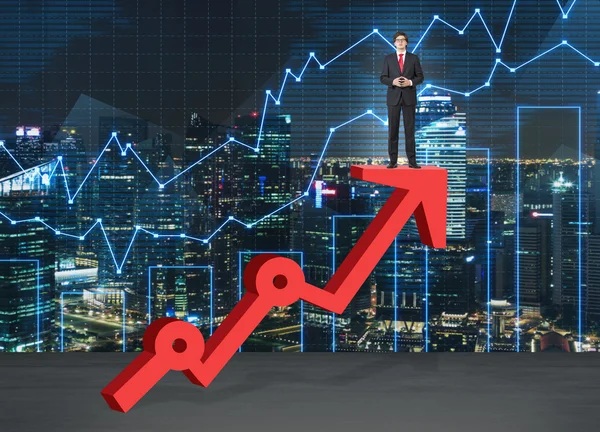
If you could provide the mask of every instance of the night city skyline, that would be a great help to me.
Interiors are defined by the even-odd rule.
[[[0,162],[0,317],[0,351],[139,351],[147,324],[166,315],[194,323],[207,340],[244,295],[243,272],[251,258],[261,252],[274,252],[297,261],[310,284],[324,287],[393,190],[350,178],[350,166],[387,164],[387,124],[384,86],[378,82],[383,57],[391,51],[390,37],[400,26],[410,35],[408,50],[420,55],[426,82],[418,87],[416,146],[419,163],[448,170],[447,248],[429,249],[421,243],[412,217],[343,314],[333,314],[304,302],[274,308],[242,346],[240,351],[327,352],[414,352],[597,351],[600,345],[600,176],[597,160],[600,154],[600,27],[600,1],[544,3],[471,1],[452,6],[423,1],[404,18],[389,1],[330,1],[327,8],[315,1],[133,2],[106,0],[93,3],[6,1],[7,21],[0,50],[8,59],[0,69]]]

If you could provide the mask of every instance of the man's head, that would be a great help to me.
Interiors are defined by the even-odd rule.
[[[393,39],[393,43],[396,47],[396,49],[401,51],[405,50],[408,44],[408,36],[403,32],[399,31],[394,34]]]

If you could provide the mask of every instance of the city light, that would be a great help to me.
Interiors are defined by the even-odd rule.
[[[351,124],[359,137],[366,130],[385,137],[388,121],[384,102],[350,107],[343,118],[326,117],[318,134],[319,148],[290,136],[291,119],[298,128],[303,124],[289,113],[276,124],[267,109],[283,102],[293,108],[294,92],[284,93],[311,70],[306,83],[326,76],[318,71],[335,72],[335,61],[368,37],[390,49],[389,36],[376,29],[338,55],[317,44],[319,59],[312,52],[296,73],[286,67],[280,90],[261,90],[258,111],[248,110],[238,124],[215,127],[215,134],[207,138],[188,137],[165,144],[151,129],[141,138],[125,122],[104,126],[101,142],[76,141],[68,152],[59,146],[66,143],[47,143],[41,137],[54,134],[47,125],[10,127],[9,140],[0,142],[0,153],[13,171],[0,181],[10,204],[0,211],[0,221],[5,223],[7,244],[30,246],[29,232],[38,244],[30,249],[42,251],[49,258],[37,283],[43,293],[55,286],[46,282],[57,268],[56,291],[103,285],[117,287],[134,301],[125,312],[132,315],[128,320],[115,306],[101,303],[113,322],[147,325],[150,319],[168,314],[207,328],[221,321],[231,307],[230,280],[243,285],[243,274],[234,274],[236,248],[247,251],[257,244],[274,244],[286,254],[292,245],[310,249],[327,263],[307,267],[307,274],[320,281],[335,272],[335,264],[365,226],[360,224],[340,226],[340,220],[368,208],[368,213],[376,213],[391,191],[356,183],[344,173],[353,164],[367,164],[366,158],[333,156],[330,145],[343,145]],[[451,327],[474,350],[518,350],[521,343],[533,346],[528,334],[536,330],[524,327],[533,314],[544,314],[541,301],[528,299],[522,275],[547,255],[556,269],[573,249],[539,251],[547,245],[557,245],[553,230],[563,227],[565,238],[581,246],[578,250],[595,251],[588,221],[587,195],[582,198],[582,178],[587,183],[593,182],[581,157],[578,166],[566,161],[491,158],[489,148],[477,163],[465,155],[475,149],[465,112],[445,114],[418,129],[418,157],[427,159],[427,166],[447,166],[451,185],[448,192],[448,236],[457,242],[443,252],[403,243],[389,248],[388,256],[374,274],[372,295],[357,299],[356,306],[375,322],[388,312],[390,321],[376,329],[351,330],[357,324],[345,315],[324,316],[310,309],[310,325],[327,331],[328,350],[397,350],[398,343],[409,344],[410,337],[420,338],[411,350],[443,349],[443,341],[436,339]],[[532,58],[515,57],[519,64],[494,53],[473,88],[443,88],[431,82],[421,84],[417,109],[446,104],[471,104],[491,87],[498,72],[503,79],[514,80],[531,62],[548,61],[550,52],[573,55],[587,67],[600,63],[577,49],[578,42],[565,33],[544,45],[551,48]],[[135,291],[139,273],[171,263],[201,263],[214,266],[217,291],[195,284],[195,292],[187,291],[187,280],[175,272],[165,272],[148,282],[148,293]],[[511,265],[515,307],[526,312],[502,323],[500,332],[497,309],[503,305],[490,301],[490,286],[500,265]],[[507,30],[489,29],[478,8],[474,20],[448,24],[443,14],[433,16],[430,27],[423,28],[411,49],[417,52],[430,30],[440,26],[463,36],[472,22],[482,24],[490,50],[501,54]],[[450,318],[444,323],[438,310],[442,288],[458,305],[464,299],[444,284],[455,277],[461,287],[477,293],[480,309],[475,318]],[[71,332],[70,324],[56,327],[64,332],[69,351],[98,345]],[[588,268],[582,268],[580,254],[574,268],[565,264],[563,271],[585,291]],[[569,294],[579,318],[572,338],[582,337],[582,310],[588,293],[581,291]],[[25,161],[47,144],[60,147],[35,167]],[[304,331],[304,321],[298,335],[260,336],[273,346],[281,342],[297,343]],[[305,318],[294,308],[277,310],[269,317],[279,319]],[[384,145],[360,142],[376,155],[368,163],[381,164]],[[414,312],[420,327],[415,331],[396,322]],[[291,157],[291,142],[312,153],[300,161]],[[83,315],[100,319],[102,314],[82,301],[78,309]],[[63,135],[87,132],[76,123],[64,122]],[[34,303],[27,305],[40,319],[48,308]],[[30,268],[19,282],[33,283],[37,274]],[[472,86],[473,80],[447,81],[449,86]],[[155,156],[155,145],[163,149],[168,162]],[[541,190],[536,190],[532,178],[513,178],[525,174],[535,176]],[[95,275],[70,273],[68,271],[96,269]],[[560,290],[551,285],[549,269],[542,286]],[[572,206],[556,211],[559,198]],[[477,343],[471,341],[471,330],[482,335]],[[559,9],[566,20],[573,6]],[[125,331],[117,336],[126,345]],[[584,182],[583,195],[592,187]],[[515,18],[511,10],[505,25]],[[272,170],[259,182],[263,170]],[[39,345],[20,345],[21,350]]]

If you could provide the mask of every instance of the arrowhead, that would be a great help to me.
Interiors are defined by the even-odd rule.
[[[359,180],[393,187],[397,189],[402,189],[419,196],[420,202],[416,208],[414,214],[422,243],[435,248],[446,248],[447,180],[448,174],[446,169],[433,166],[423,166],[421,170],[412,169],[406,166],[402,166],[394,169],[389,169],[385,166],[363,165],[352,165],[350,172],[351,176]]]

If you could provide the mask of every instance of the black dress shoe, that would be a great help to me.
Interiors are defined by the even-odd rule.
[[[421,169],[421,165],[420,167],[416,162],[412,163],[409,163],[409,168],[416,169]]]
[[[393,163],[391,161],[387,166],[387,168],[393,169],[391,168],[397,168],[398,164],[397,166],[397,163]]]

